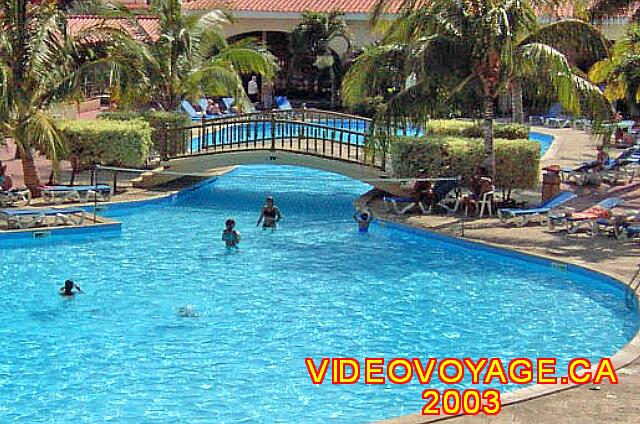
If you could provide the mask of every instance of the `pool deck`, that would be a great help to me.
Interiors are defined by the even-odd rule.
[[[638,335],[613,358],[619,378],[619,385],[602,384],[596,387],[592,385],[551,387],[539,385],[504,394],[503,401],[504,406],[500,414],[494,417],[483,416],[429,417],[416,414],[385,420],[384,424],[416,424],[443,420],[466,423],[636,423],[640,418],[640,335]],[[464,227],[464,239],[560,261],[572,263],[607,275],[627,283],[640,264],[640,250],[637,243],[623,243],[608,237],[592,237],[586,234],[567,235],[563,232],[549,232],[546,227],[537,225],[519,228],[501,226],[497,218],[483,219],[466,218],[461,226],[460,218],[448,216],[399,216],[388,212],[381,199],[375,199],[369,194],[358,200],[359,206],[367,205],[380,218],[421,228],[459,238]],[[542,166],[554,164],[572,166],[594,159],[596,141],[583,132],[570,129],[555,130],[535,127],[534,131],[555,135],[556,140],[542,160]],[[612,194],[625,199],[624,209],[640,209],[640,183],[632,183],[626,186],[611,188],[604,186],[597,188],[566,186],[562,188],[575,191],[580,197],[570,205],[578,208],[587,207]],[[532,200],[533,193],[523,193]]]

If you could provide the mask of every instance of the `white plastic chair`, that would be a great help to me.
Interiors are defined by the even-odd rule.
[[[493,200],[495,187],[491,187],[493,189],[482,194],[481,198],[478,202],[477,205],[479,212],[478,218],[482,218],[486,209],[490,218],[493,213]]]

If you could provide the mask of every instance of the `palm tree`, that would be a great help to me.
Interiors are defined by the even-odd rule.
[[[606,57],[608,52],[607,41],[599,30],[587,22],[577,19],[567,19],[558,21],[533,28],[533,32],[520,39],[516,46],[516,51],[520,52],[525,50],[526,46],[535,43],[549,46],[561,53],[569,60],[580,60],[590,65]],[[509,70],[512,75],[506,76],[510,83],[506,86],[511,91],[513,114],[513,121],[517,123],[524,123],[522,87],[523,82],[536,81],[539,69],[533,69],[529,66],[520,66],[515,60],[514,65]],[[574,67],[573,72],[584,79],[585,75]]]
[[[351,48],[351,34],[340,12],[323,13],[305,12],[302,16],[302,22],[291,32],[290,49],[294,58],[300,60],[307,58],[312,58],[315,67],[321,70],[328,69],[331,83],[331,106],[334,107],[336,102],[336,68],[341,69],[340,62],[336,63],[329,45],[332,41],[340,39],[346,43],[346,53],[348,54]]]
[[[31,2],[27,0],[0,0],[0,135],[14,140],[22,163],[25,184],[36,197],[40,194],[40,181],[35,167],[34,150],[44,154],[56,165],[66,150],[59,129],[46,109],[53,103],[78,96],[83,75],[102,63],[121,61],[126,62],[135,70],[136,43],[121,31],[100,25],[88,28],[71,35],[66,32],[66,16],[53,2]]]
[[[638,116],[640,112],[638,105],[640,102],[640,25],[633,25],[628,28],[626,36],[614,44],[610,57],[595,64],[589,72],[590,78],[597,83],[602,83],[606,84],[604,94],[609,101],[613,102],[619,100],[626,101],[633,116]]]
[[[399,49],[405,59],[402,68],[398,70],[404,77],[415,71],[417,84],[399,91],[389,102],[387,111],[401,115],[425,116],[423,101],[413,101],[415,93],[433,88],[435,83],[451,97],[466,87],[475,87],[482,100],[485,165],[491,174],[495,174],[495,158],[493,144],[494,103],[499,95],[507,91],[512,84],[524,77],[554,93],[565,108],[574,113],[580,113],[581,101],[588,100],[591,105],[604,103],[599,89],[577,74],[560,51],[536,38],[538,27],[537,17],[530,1],[474,0],[465,1],[431,0],[425,5],[421,0],[403,0],[400,6],[400,17],[388,27],[382,45],[369,55],[355,61],[343,84],[343,95],[348,103],[358,103],[358,96],[373,94],[369,90],[376,87],[376,63],[391,50],[395,55]],[[379,0],[374,11],[374,24],[380,23],[380,17],[388,6],[388,0]]]
[[[277,67],[275,58],[267,51],[247,41],[228,44],[222,30],[222,25],[230,21],[230,15],[223,11],[213,11],[204,15],[187,15],[182,12],[182,0],[153,0],[151,4],[151,12],[159,18],[162,35],[158,41],[150,44],[146,69],[149,80],[148,84],[138,85],[138,94],[146,93],[146,97],[155,98],[167,111],[176,108],[181,98],[192,98],[204,92],[211,95],[232,95],[240,105],[247,104],[248,100],[242,86],[241,74],[257,73],[269,78],[275,74]]]

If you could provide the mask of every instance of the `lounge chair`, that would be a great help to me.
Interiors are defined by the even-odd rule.
[[[19,202],[24,202],[23,206],[29,206],[32,196],[30,190],[26,189],[13,189],[15,190],[1,191],[0,194],[0,207],[12,206]]]
[[[548,119],[557,119],[559,116],[561,111],[561,107],[559,103],[553,103],[545,115],[535,115],[529,116],[529,123],[532,124],[547,125]]]
[[[62,203],[66,201],[94,201],[109,201],[112,193],[111,187],[108,185],[90,185],[88,186],[45,186],[42,190],[42,194],[44,199],[56,204]]]
[[[7,224],[9,228],[16,228],[20,229],[38,226],[48,226],[47,217],[54,217],[54,225],[65,224],[81,225],[84,221],[85,217],[85,211],[79,208],[51,208],[47,209],[6,209],[0,210],[0,220],[4,220]]]
[[[435,207],[439,207],[448,212],[454,212],[457,207],[459,195],[459,185],[460,177],[455,178],[439,179],[435,183],[431,189],[430,193],[425,193],[425,200],[421,201],[414,197],[384,196],[383,200],[387,205],[391,205],[397,214],[404,214],[417,206],[424,214],[431,213]],[[453,203],[455,206],[451,208],[450,203]]]
[[[203,120],[201,119],[205,116],[204,112],[200,112],[196,111],[194,107],[191,104],[191,103],[186,100],[182,100],[181,102],[181,106],[184,111],[191,116],[191,120],[196,121]]]
[[[276,105],[279,110],[291,110],[293,109],[291,104],[286,96],[276,96],[274,100]]]
[[[225,115],[230,116],[236,115],[233,111],[233,107],[235,102],[235,99],[231,97],[223,97],[221,100],[225,108]]]
[[[389,209],[389,205],[391,205],[396,213],[402,215],[406,213],[410,210],[417,206],[425,214],[429,212],[429,208],[422,202],[417,200],[413,197],[391,196],[383,196],[383,202],[387,205],[387,209]]]
[[[580,212],[571,212],[556,216],[550,215],[548,221],[549,229],[554,230],[556,223],[561,222],[570,234],[575,233],[584,226],[590,226],[593,235],[597,234],[597,221],[600,219],[609,219],[613,216],[611,210],[616,207],[620,206],[624,203],[622,199],[615,197],[611,197],[605,199],[597,204]]]
[[[561,206],[576,197],[574,193],[567,191],[562,191],[555,196],[540,204],[529,208],[503,208],[498,210],[498,217],[502,224],[509,224],[513,219],[518,227],[522,227],[526,225],[530,222],[535,219],[542,225],[546,223],[546,222],[551,211]]]

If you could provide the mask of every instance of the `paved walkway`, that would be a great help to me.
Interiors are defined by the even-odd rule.
[[[464,423],[635,423],[640,422],[640,359],[636,358],[629,366],[619,370],[620,385],[603,385],[596,390],[590,385],[548,395],[532,400],[506,406],[497,417],[471,416],[436,419]],[[464,223],[464,238],[577,264],[605,273],[626,282],[630,279],[640,263],[640,251],[636,243],[621,243],[614,239],[603,237],[594,238],[586,234],[567,235],[563,232],[549,232],[546,228],[535,225],[523,228],[501,227],[497,219],[470,219]],[[555,135],[557,139],[543,161],[543,166],[553,164],[571,166],[596,158],[595,141],[585,133],[568,129],[564,130],[544,130],[539,131]],[[379,199],[368,203],[374,212],[383,217],[455,236],[461,236],[460,218],[443,216],[422,216],[400,217],[390,214]],[[624,187],[609,188],[606,184],[598,188],[582,188],[564,185],[562,189],[577,190],[581,197],[572,204],[578,208],[591,205],[595,201],[611,195],[618,195],[626,199],[625,208],[640,209],[640,183],[633,183]],[[397,419],[387,420],[389,424],[411,424],[436,421],[416,414]]]

